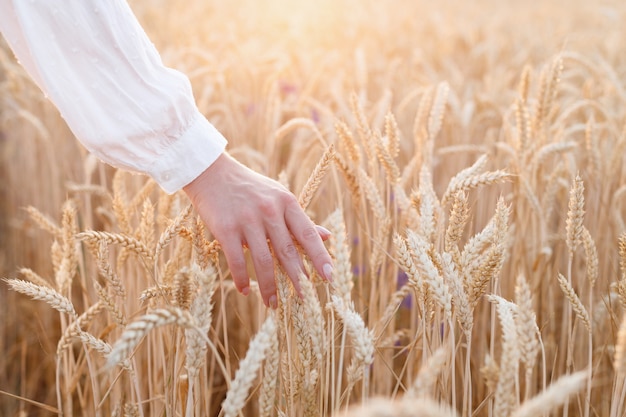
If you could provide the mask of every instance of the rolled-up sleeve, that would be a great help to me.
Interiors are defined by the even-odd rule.
[[[181,73],[163,65],[160,56],[124,0],[0,0],[0,29],[18,59],[39,86],[58,109],[75,135],[88,150],[106,162],[114,166],[150,175],[168,193],[175,192],[193,180],[217,159],[226,147],[226,140],[197,109],[188,78]]]

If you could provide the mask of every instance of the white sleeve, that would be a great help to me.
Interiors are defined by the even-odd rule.
[[[106,162],[114,166],[148,174],[167,192],[172,193],[185,186],[205,170],[225,150],[226,140],[206,119],[196,107],[189,80],[182,74],[163,65],[159,54],[141,27],[125,0],[0,0],[0,29],[20,62],[51,101],[55,104],[75,135],[87,149]]]

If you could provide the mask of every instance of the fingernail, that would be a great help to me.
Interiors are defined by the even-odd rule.
[[[332,265],[328,263],[327,263],[323,265],[323,271],[325,279],[329,282],[331,282],[333,281],[332,277],[332,273],[333,269]]]
[[[242,287],[241,294],[243,294],[244,296],[248,296],[250,292],[250,288],[248,287],[244,287],[243,289]]]
[[[277,309],[278,306],[277,299],[276,295],[271,295],[269,299],[269,306],[273,309]]]
[[[332,234],[329,230],[322,226],[318,225],[316,225],[316,227],[319,233],[325,237],[330,237]]]

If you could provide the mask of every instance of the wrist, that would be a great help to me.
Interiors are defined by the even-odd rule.
[[[184,192],[185,192],[193,203],[197,194],[203,190],[205,191],[210,188],[219,181],[223,174],[228,171],[228,166],[235,162],[225,151],[218,158],[199,175],[187,185],[183,187]]]

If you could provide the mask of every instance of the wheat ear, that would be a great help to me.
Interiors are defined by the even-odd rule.
[[[262,383],[259,396],[259,417],[271,417],[272,415],[276,400],[276,391],[278,383],[278,375],[280,358],[279,339],[278,334],[277,337],[270,338],[270,345],[268,349],[264,365]]]
[[[571,187],[566,224],[566,242],[571,254],[576,251],[578,245],[582,243],[584,211],[584,186],[582,180],[578,174],[577,174]]]
[[[346,413],[340,413],[332,416],[335,417],[431,417],[458,417],[458,414],[448,406],[442,403],[438,403],[430,399],[422,398],[414,399],[406,397],[398,400],[375,398],[363,405],[350,408]]]
[[[503,342],[500,371],[498,382],[496,387],[494,408],[493,410],[494,416],[508,417],[517,404],[517,398],[515,391],[516,378],[518,373],[518,366],[520,355],[516,325],[514,318],[514,313],[515,305],[498,296],[490,295],[489,300],[496,304],[496,308],[500,319],[503,333]]]
[[[128,235],[101,231],[86,231],[80,233],[77,235],[78,239],[86,241],[91,244],[95,244],[100,241],[105,241],[110,244],[118,244],[130,250],[143,256],[148,261],[153,262],[153,254],[144,243],[133,237]]]
[[[435,296],[437,302],[443,310],[447,320],[451,317],[452,299],[449,289],[442,276],[435,264],[432,257],[428,254],[432,252],[432,245],[425,240],[422,236],[415,232],[407,230],[407,238],[410,252],[419,271]]]
[[[31,219],[37,223],[40,228],[48,232],[53,236],[60,238],[62,235],[62,230],[54,221],[34,207],[29,205],[26,209]]]
[[[324,152],[320,160],[317,164],[307,181],[300,194],[298,200],[301,206],[305,209],[308,207],[324,176],[328,170],[333,159],[334,159],[335,149],[332,143]]]
[[[20,268],[19,273],[24,276],[27,280],[39,286],[43,287],[52,288],[52,284],[50,283],[38,274],[29,268]]]
[[[539,333],[539,329],[536,323],[536,316],[533,307],[533,300],[530,288],[524,276],[520,274],[517,279],[517,284],[515,288],[515,300],[518,307],[515,318],[516,322],[517,335],[521,354],[521,361],[525,364],[526,376],[526,382],[527,388],[530,384],[530,378],[540,347],[539,341],[537,336]]]
[[[568,399],[572,395],[583,389],[586,385],[589,374],[589,371],[579,371],[579,372],[561,377],[557,381],[553,383],[543,392],[531,399],[523,403],[518,409],[514,411],[511,417],[534,417],[547,414],[557,407],[563,405]]]
[[[450,349],[449,346],[443,345],[438,348],[421,366],[417,376],[405,395],[412,398],[429,397],[429,393],[435,385],[440,373],[442,372],[449,358]]]
[[[166,229],[162,232],[157,243],[155,251],[155,259],[157,259],[163,250],[183,228],[185,223],[192,213],[193,207],[190,203],[183,211],[179,213],[172,223],[168,225]]]
[[[332,295],[332,307],[341,319],[348,334],[353,342],[353,358],[348,370],[349,387],[353,386],[359,379],[369,376],[367,372],[374,359],[374,350],[373,337],[371,333],[366,327],[362,317],[354,311],[352,303],[346,303],[342,298]]]
[[[76,317],[76,313],[72,302],[55,290],[48,287],[43,287],[27,281],[16,279],[4,279],[11,288],[13,290],[29,296],[34,299],[44,301],[57,311],[69,314],[74,317]]]
[[[337,209],[327,218],[326,222],[332,234],[330,240],[330,252],[334,258],[333,283],[332,283],[335,293],[346,301],[350,299],[353,286],[353,277],[351,261],[351,252],[346,229],[345,223],[341,209]]]
[[[168,308],[166,309],[158,309],[144,315],[128,325],[118,341],[114,345],[107,359],[107,367],[111,367],[125,360],[140,342],[148,333],[156,328],[171,324],[175,324],[180,327],[187,328],[196,328],[195,324],[189,312],[176,308]]]
[[[272,339],[277,338],[277,327],[275,321],[271,315],[265,321],[258,332],[251,341],[246,356],[241,362],[224,400],[222,404],[223,417],[236,417],[245,404],[250,389],[256,377],[259,369],[268,349],[272,344]]]
[[[582,302],[567,279],[563,275],[559,273],[558,276],[558,281],[561,288],[566,297],[569,301],[577,317],[582,321],[586,328],[588,332],[591,332],[591,323],[589,314]]]

